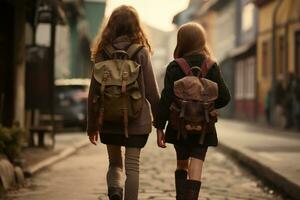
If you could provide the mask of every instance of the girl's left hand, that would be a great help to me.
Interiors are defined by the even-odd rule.
[[[163,130],[159,129],[157,129],[157,145],[162,148],[166,148],[165,139],[165,135]]]
[[[89,133],[89,139],[92,144],[97,145],[98,138],[99,132],[92,132],[94,133]]]

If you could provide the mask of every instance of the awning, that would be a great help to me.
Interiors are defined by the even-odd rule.
[[[217,0],[211,0],[207,2],[202,5],[199,12],[194,13],[193,17],[198,18],[202,17],[202,16],[207,14],[207,12],[219,1]]]
[[[58,16],[58,18],[57,23],[62,24],[66,24],[67,20],[64,9],[63,8],[63,4],[61,0],[44,0],[40,2],[47,4],[45,5],[48,5],[54,7],[54,9],[56,9]],[[51,23],[51,17],[47,11],[44,7],[39,7],[38,10],[41,14],[44,10],[45,14],[39,19],[39,22],[47,23]]]
[[[249,42],[238,47],[237,47],[229,52],[228,56],[231,57],[236,57],[244,54],[251,50],[252,48],[256,46],[256,42],[257,41],[253,40]]]

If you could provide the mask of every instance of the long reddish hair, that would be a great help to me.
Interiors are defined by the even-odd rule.
[[[91,60],[94,61],[97,54],[108,44],[112,44],[114,40],[120,36],[127,36],[130,40],[130,42],[134,43],[138,43],[144,45],[151,52],[152,50],[145,33],[141,25],[140,21],[139,16],[135,8],[131,6],[122,5],[114,10],[111,15],[106,25],[103,30],[99,32],[91,49]]]
[[[203,55],[208,58],[212,58],[213,60],[213,56],[211,51],[208,46],[206,37],[206,33],[204,29],[200,24],[192,22],[182,25],[179,29],[177,35],[177,43],[176,47],[174,51],[174,59],[179,58],[184,56],[185,55],[190,55],[199,54]]]

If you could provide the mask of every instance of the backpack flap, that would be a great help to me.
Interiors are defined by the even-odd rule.
[[[105,83],[106,86],[113,86],[111,85],[117,86],[121,86],[122,84],[123,74],[124,72],[128,72],[128,78],[126,82],[127,85],[134,83],[137,79],[139,75],[140,67],[140,65],[135,62],[131,60],[126,60],[116,59],[114,60],[108,60],[101,62],[95,64],[94,71],[94,77],[96,81],[103,85],[104,81],[104,75],[108,73],[108,77]]]
[[[208,101],[213,101],[217,99],[218,97],[218,88],[217,83],[207,79],[201,78],[201,82],[198,77],[192,76],[187,76],[179,80],[174,83],[174,93],[177,98],[186,100],[203,101],[207,100]],[[204,86],[206,86],[206,90],[204,90]]]

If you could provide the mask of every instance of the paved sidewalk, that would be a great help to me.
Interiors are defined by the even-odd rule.
[[[106,173],[108,166],[106,149],[105,145],[100,144],[96,146],[90,145],[77,151],[75,154],[41,172],[32,178],[28,187],[17,191],[11,191],[4,200],[107,200]],[[199,199],[204,200],[284,200],[271,191],[266,189],[261,182],[215,148],[209,148],[208,155],[205,164],[204,170],[203,185]],[[171,144],[165,149],[161,149],[157,147],[155,134],[152,134],[146,146],[142,151],[141,158],[140,183],[140,189],[139,200],[175,200],[174,172],[176,163],[175,158],[175,152]]]
[[[282,190],[287,194],[296,199],[299,199],[300,195],[300,134],[293,133],[254,126],[251,124],[238,121],[226,120],[220,120],[217,125],[219,140],[222,148],[227,151],[244,164],[253,169],[256,174],[272,183],[273,185]]]
[[[72,132],[68,133],[60,133],[56,135],[56,143],[54,149],[44,148],[38,148],[34,147],[25,149],[22,156],[26,159],[26,163],[24,171],[27,176],[30,176],[55,163],[67,157],[76,152],[79,148],[83,147],[89,143],[88,139],[85,133],[79,132]]]

